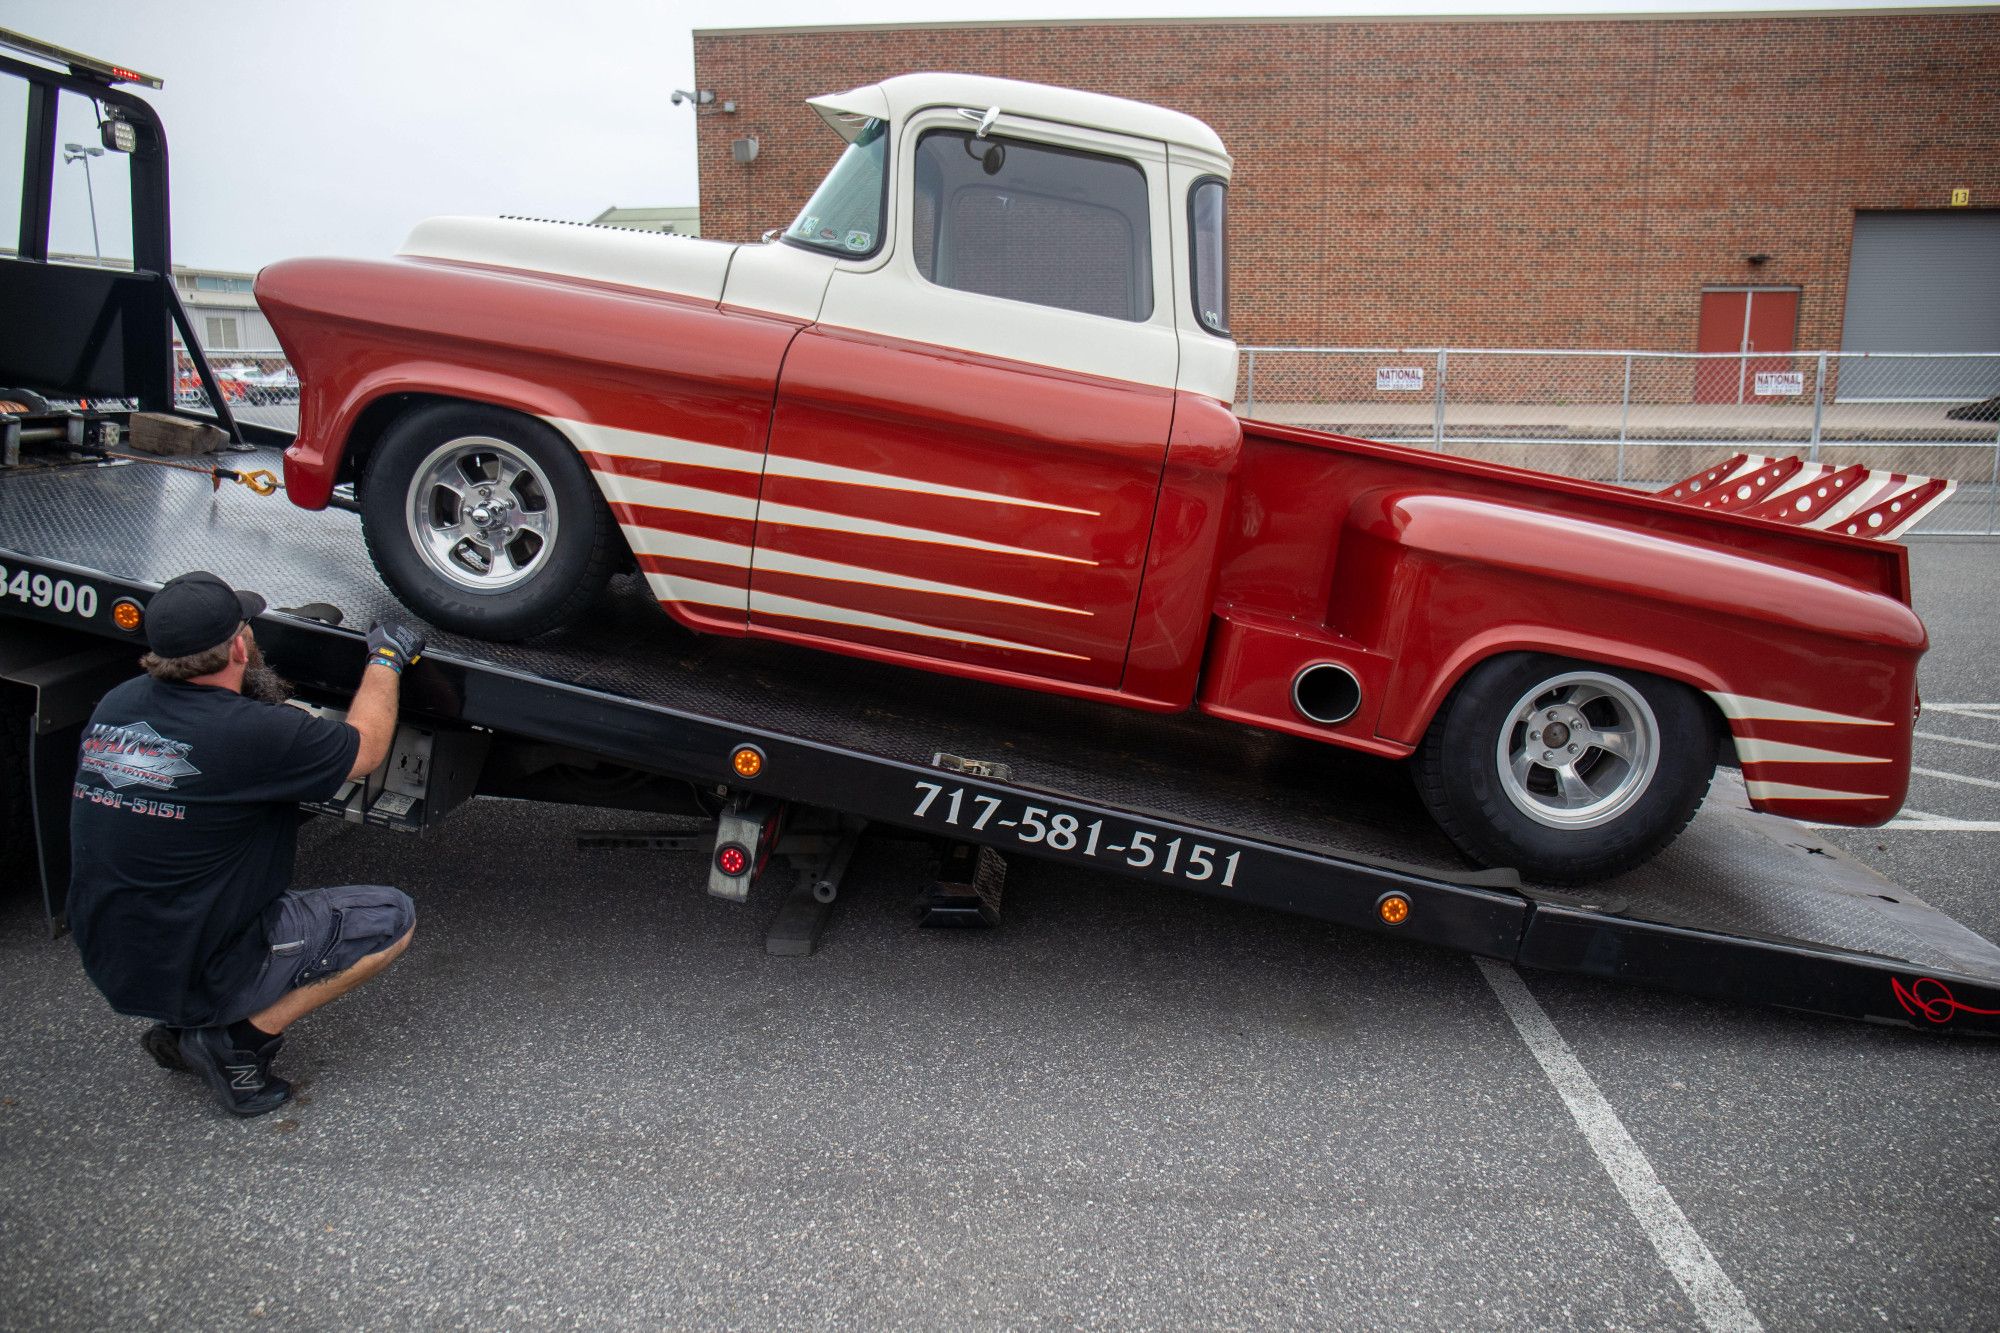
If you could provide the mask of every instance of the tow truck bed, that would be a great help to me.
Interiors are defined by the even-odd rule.
[[[1072,862],[1539,967],[1866,1019],[1987,1034],[2000,1033],[2000,949],[1790,822],[1750,811],[1734,771],[1721,771],[1702,814],[1672,848],[1636,873],[1577,892],[1518,883],[1510,872],[1471,872],[1425,816],[1399,766],[1190,714],[1172,720],[764,643],[688,635],[668,621],[636,578],[617,578],[589,627],[513,647],[432,634],[426,669],[411,675],[405,705],[413,718],[557,743],[661,774],[735,786],[728,755],[741,742],[763,747],[768,763],[755,785],[781,798],[1020,853]],[[153,466],[88,464],[0,471],[0,587],[27,587],[30,596],[0,596],[0,617],[47,621],[117,640],[108,609],[119,595],[143,601],[165,578],[198,567],[264,593],[275,607],[318,600],[340,606],[352,627],[400,609],[370,567],[352,514],[311,513]],[[259,622],[259,639],[305,694],[338,702],[361,668],[354,634],[274,613]],[[34,603],[33,573],[96,587],[97,615],[87,619]],[[1009,765],[1008,780],[962,775],[932,766],[939,752]],[[1408,919],[1389,927],[1376,906],[1390,892],[1410,900]],[[240,469],[278,465],[273,454],[230,459]]]

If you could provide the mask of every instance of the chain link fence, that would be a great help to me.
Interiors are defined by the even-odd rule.
[[[219,389],[232,408],[242,404],[261,405],[297,404],[300,384],[283,351],[275,349],[207,349],[206,357]],[[195,372],[191,358],[183,347],[175,346],[175,397],[179,405],[212,410],[207,392]]]
[[[1926,534],[2000,533],[2000,354],[1799,353],[1764,355],[1548,350],[1246,347],[1242,350],[1238,389],[1241,414],[1562,474],[1655,490],[1728,455],[1743,452],[1867,466],[1873,470],[1954,479],[1958,490],[1918,525]]]

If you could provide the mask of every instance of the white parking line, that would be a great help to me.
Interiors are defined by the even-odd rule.
[[[2000,751],[2000,743],[1996,743],[1921,731],[1917,731],[1912,734],[1919,739],[1946,743],[1960,746],[1976,748],[1992,751]]]
[[[1915,774],[1995,789],[2000,789],[2000,781],[1932,769],[1913,765],[1910,771]]]
[[[1906,808],[1904,813],[1871,831],[1937,831],[1960,832],[2000,832],[2000,820],[1963,820]],[[1849,826],[1818,823],[1806,823],[1804,827],[1820,829],[1853,828]],[[1871,830],[1854,829],[1858,834]]]
[[[1971,703],[1939,704],[1925,703],[1922,710],[1927,713],[1934,712],[1982,720],[2000,722],[2000,704],[1975,704]]]
[[[1691,1301],[1702,1324],[1710,1330],[1749,1331],[1763,1328],[1740,1292],[1658,1178],[1652,1166],[1586,1070],[1512,967],[1485,959],[1475,959],[1483,974],[1666,1267]]]

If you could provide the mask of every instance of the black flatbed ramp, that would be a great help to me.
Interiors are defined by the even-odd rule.
[[[722,780],[733,743],[753,740],[771,751],[765,780],[776,794],[891,822],[1241,899],[1533,966],[1888,1022],[2000,1035],[2000,949],[1790,821],[1751,812],[1734,771],[1720,772],[1703,811],[1676,844],[1642,869],[1585,890],[1555,890],[1468,868],[1420,807],[1401,765],[1190,714],[1166,717],[913,671],[784,645],[690,634],[670,622],[637,576],[618,576],[586,625],[519,645],[496,645],[432,630],[428,664],[405,691],[411,711],[570,744],[672,774]],[[0,563],[62,565],[142,597],[170,576],[199,567],[264,593],[274,606],[331,601],[357,629],[379,614],[411,618],[374,574],[352,513],[313,513],[230,486],[215,494],[202,477],[132,463],[0,470]],[[1107,838],[1132,821],[1245,856],[1237,883],[1169,881],[1110,859],[1029,846],[997,826],[1040,792],[1052,808],[1109,819]],[[259,630],[273,658],[307,690],[335,694],[359,672],[358,651],[322,675],[305,664],[349,643],[319,627],[272,616]],[[986,830],[944,826],[939,818],[951,791],[1009,801]],[[1011,766],[1008,782],[959,777],[930,767],[938,751]],[[1391,890],[1413,901],[1404,926],[1383,926],[1374,905]],[[230,456],[235,468],[280,467],[275,453]],[[915,813],[926,781],[938,787],[925,818]],[[0,598],[0,612],[54,618]]]

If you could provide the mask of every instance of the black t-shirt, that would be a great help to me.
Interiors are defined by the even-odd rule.
[[[162,682],[143,676],[117,686],[99,703],[84,734],[72,802],[72,875],[68,913],[86,971],[116,1010],[181,1026],[207,1026],[219,1018],[217,1008],[254,980],[266,948],[260,914],[291,885],[299,802],[331,798],[350,771],[360,743],[355,728],[287,706],[265,704],[220,687]]]

